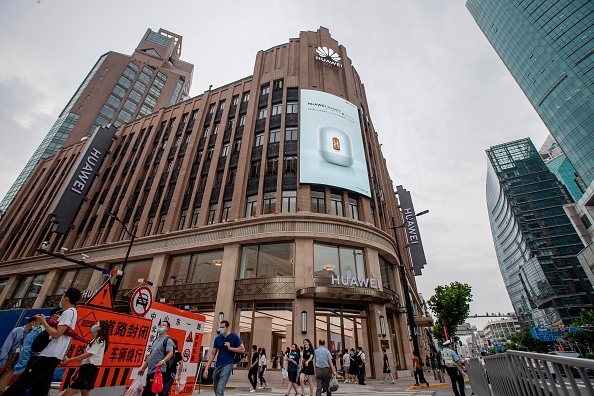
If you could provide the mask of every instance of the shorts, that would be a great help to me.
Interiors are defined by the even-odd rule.
[[[301,373],[307,375],[315,375],[314,367],[313,366],[313,362],[310,362],[307,366],[303,366],[301,370]]]
[[[297,371],[288,371],[288,378],[291,383],[297,383]]]
[[[391,373],[390,367],[388,366],[384,366],[383,369],[383,373],[386,374]]]
[[[98,372],[98,368],[93,364],[82,364],[79,369],[78,376],[70,383],[69,388],[80,390],[90,390],[94,389],[94,385]]]

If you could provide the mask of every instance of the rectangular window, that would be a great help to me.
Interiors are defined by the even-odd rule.
[[[122,98],[125,96],[126,90],[126,89],[118,85],[116,85],[113,90],[112,93]]]
[[[135,102],[139,102],[142,98],[142,95],[138,92],[134,90],[132,90],[129,95],[129,99],[131,99],[135,101]]]
[[[223,261],[223,249],[217,251],[205,252],[189,255],[178,256],[172,257],[168,267],[167,282],[163,285],[174,285],[195,284],[215,282],[219,282],[220,278]]]
[[[260,173],[261,162],[262,161],[258,160],[251,163],[250,168],[249,177],[251,178],[258,177]]]
[[[280,142],[281,133],[279,128],[275,130],[272,130],[270,131],[269,144],[271,143],[275,143]]]
[[[134,85],[134,89],[142,93],[144,93],[146,90],[146,85],[143,83],[139,81],[135,81],[137,82]]]
[[[209,215],[207,224],[212,224],[214,223],[216,218],[216,214],[218,206],[217,204],[211,204],[209,212]]]
[[[128,99],[124,104],[124,108],[125,108],[130,111],[133,112],[136,110],[137,104],[132,101]]]
[[[349,217],[354,220],[359,220],[358,207],[358,200],[354,198],[348,198],[349,212]]]
[[[293,267],[295,251],[294,243],[267,244],[247,246],[242,247],[241,259],[239,273],[239,278],[243,279],[259,277],[268,277],[293,276]]]
[[[165,221],[165,216],[161,216],[159,221],[158,224],[156,232],[158,234],[162,233]]]
[[[273,90],[275,91],[282,90],[283,86],[283,81],[282,79],[280,80],[275,80],[273,83]]]
[[[222,217],[221,221],[224,222],[230,221],[229,220],[231,205],[231,201],[225,201],[224,204],[222,212]]]
[[[276,193],[274,192],[270,192],[268,193],[264,193],[263,202],[263,208],[262,213],[265,214],[272,214],[275,212],[276,202]]]
[[[316,191],[311,191],[311,210],[312,212],[321,213],[325,213],[325,201],[324,192]]]
[[[243,95],[242,100],[243,103],[247,103],[248,102],[250,97],[250,93],[249,92],[245,92]]]
[[[298,139],[298,137],[297,128],[287,128],[285,132],[285,141],[297,141]]]
[[[331,214],[338,216],[344,216],[343,212],[343,208],[342,195],[336,194],[331,194],[331,200],[330,198],[331,208]]]
[[[124,110],[121,110],[118,116],[118,118],[124,122],[128,122],[132,119],[132,115],[128,112]]]
[[[198,207],[193,209],[192,219],[191,223],[191,227],[193,228],[197,226],[198,222],[200,207]]]
[[[282,104],[277,104],[272,106],[272,111],[271,115],[273,116],[282,114]]]
[[[204,138],[208,137],[209,131],[209,127],[205,127],[203,131],[202,139],[203,138]]]
[[[218,171],[215,176],[214,188],[220,188],[222,184],[223,176],[223,171]]]
[[[247,196],[246,213],[245,217],[251,217],[256,215],[257,213],[257,203],[258,197],[257,195]]]
[[[296,202],[297,193],[298,192],[294,191],[289,190],[291,191],[283,191],[282,194],[282,207],[281,209],[283,213],[294,212],[298,211],[297,210],[297,204],[296,206],[297,200]]]
[[[214,126],[213,131],[213,135],[219,134],[218,133],[220,127],[220,123],[216,123]]]
[[[197,109],[195,110],[193,110],[191,116],[191,120],[195,120],[197,118],[198,112],[199,110]]]
[[[208,175],[205,175],[201,177],[198,188],[198,191],[204,191],[205,187],[208,177]]]
[[[208,112],[210,113],[214,113],[215,109],[215,104],[213,103],[211,104],[210,104]]]
[[[224,144],[221,151],[221,157],[226,157],[228,154],[229,148],[229,144],[227,143],[228,144]]]
[[[128,78],[131,80],[133,80],[135,76],[136,73],[132,70],[130,68],[126,67],[123,74]]]
[[[129,67],[132,71],[137,72],[139,69],[139,67],[135,64],[133,62],[129,62],[127,66],[128,69]]]
[[[219,109],[217,110],[221,111],[224,110],[225,106],[225,101],[221,101],[219,105]]]
[[[284,164],[283,171],[287,173],[296,173],[297,169],[297,157],[294,156],[284,157]]]
[[[241,139],[234,141],[233,152],[235,154],[236,154],[240,152],[241,146]]]
[[[236,168],[233,168],[229,169],[226,185],[233,185],[235,181],[236,177],[237,170]]]
[[[296,102],[288,102],[287,105],[287,109],[286,113],[289,114],[297,114],[298,112],[298,103]]]
[[[108,97],[107,104],[117,108],[120,105],[121,101],[122,100],[112,94]]]
[[[154,219],[154,217],[149,217],[148,220],[148,222],[145,229],[144,236],[146,236],[150,235],[151,230],[153,225]]]
[[[331,246],[319,244],[314,244],[314,277],[330,278],[333,276],[347,279],[358,278],[365,278],[365,274],[363,256],[363,250],[346,247]]]
[[[236,95],[232,97],[232,106],[236,106],[238,103],[239,99],[239,95]]]
[[[278,158],[268,158],[266,162],[266,174],[276,174],[278,171]]]
[[[180,218],[178,225],[178,230],[180,230],[184,228],[184,227],[188,212],[187,210],[183,210],[181,213]]]
[[[258,119],[265,119],[267,116],[267,108],[263,108],[259,110],[258,115]]]
[[[241,115],[240,117],[239,126],[241,126],[245,125],[246,117],[245,115]]]
[[[206,158],[209,159],[213,158],[214,148],[212,147],[208,149],[207,152]]]
[[[127,89],[130,87],[131,82],[132,81],[124,76],[121,76],[119,80],[118,79],[118,84]]]
[[[106,105],[104,105],[100,112],[100,114],[110,119],[114,116],[115,112],[116,111],[112,108]]]
[[[261,88],[261,96],[264,96],[269,94],[270,89],[270,85],[268,84]]]
[[[255,140],[254,147],[261,146],[264,144],[264,133],[259,133],[255,135]]]

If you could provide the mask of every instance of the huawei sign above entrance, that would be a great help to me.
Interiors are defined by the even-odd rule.
[[[340,63],[341,57],[335,51],[330,48],[326,47],[317,47],[316,52],[316,59],[320,61],[331,65],[337,67],[342,67],[342,64]]]

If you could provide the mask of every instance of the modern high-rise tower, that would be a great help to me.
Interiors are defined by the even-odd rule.
[[[513,306],[522,325],[535,326],[568,323],[580,316],[580,310],[586,307],[591,308],[594,304],[591,285],[576,256],[584,247],[563,208],[570,200],[566,190],[546,166],[529,138],[492,147],[486,151],[489,161],[487,180],[487,204],[492,233],[500,269]]]
[[[100,57],[73,96],[0,203],[0,214],[5,213],[12,203],[41,160],[55,155],[61,147],[72,145],[89,136],[97,127],[112,123],[116,126],[147,115],[158,109],[178,103],[188,96],[191,84],[193,65],[181,60],[182,37],[162,29],[157,32],[148,29],[132,56],[110,51]]]
[[[589,187],[594,180],[594,98],[592,89],[594,81],[594,3],[587,0],[539,0],[505,0],[495,1],[467,0],[467,7],[481,29],[511,73],[575,169],[577,177],[581,179],[578,183]]]

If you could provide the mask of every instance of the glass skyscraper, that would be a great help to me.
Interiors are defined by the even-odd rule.
[[[581,308],[593,306],[592,288],[576,256],[584,247],[563,209],[564,204],[571,202],[566,191],[545,164],[529,138],[516,141],[495,146],[486,151],[489,161],[487,180],[487,202],[490,224],[500,269],[513,306],[522,324],[526,326],[548,326],[563,323],[568,324],[579,316]]]
[[[594,2],[586,0],[500,0],[496,1],[480,0],[468,0],[466,6],[481,29],[530,101],[580,177],[579,185],[589,186],[594,181],[594,111],[592,87],[594,80]]]

